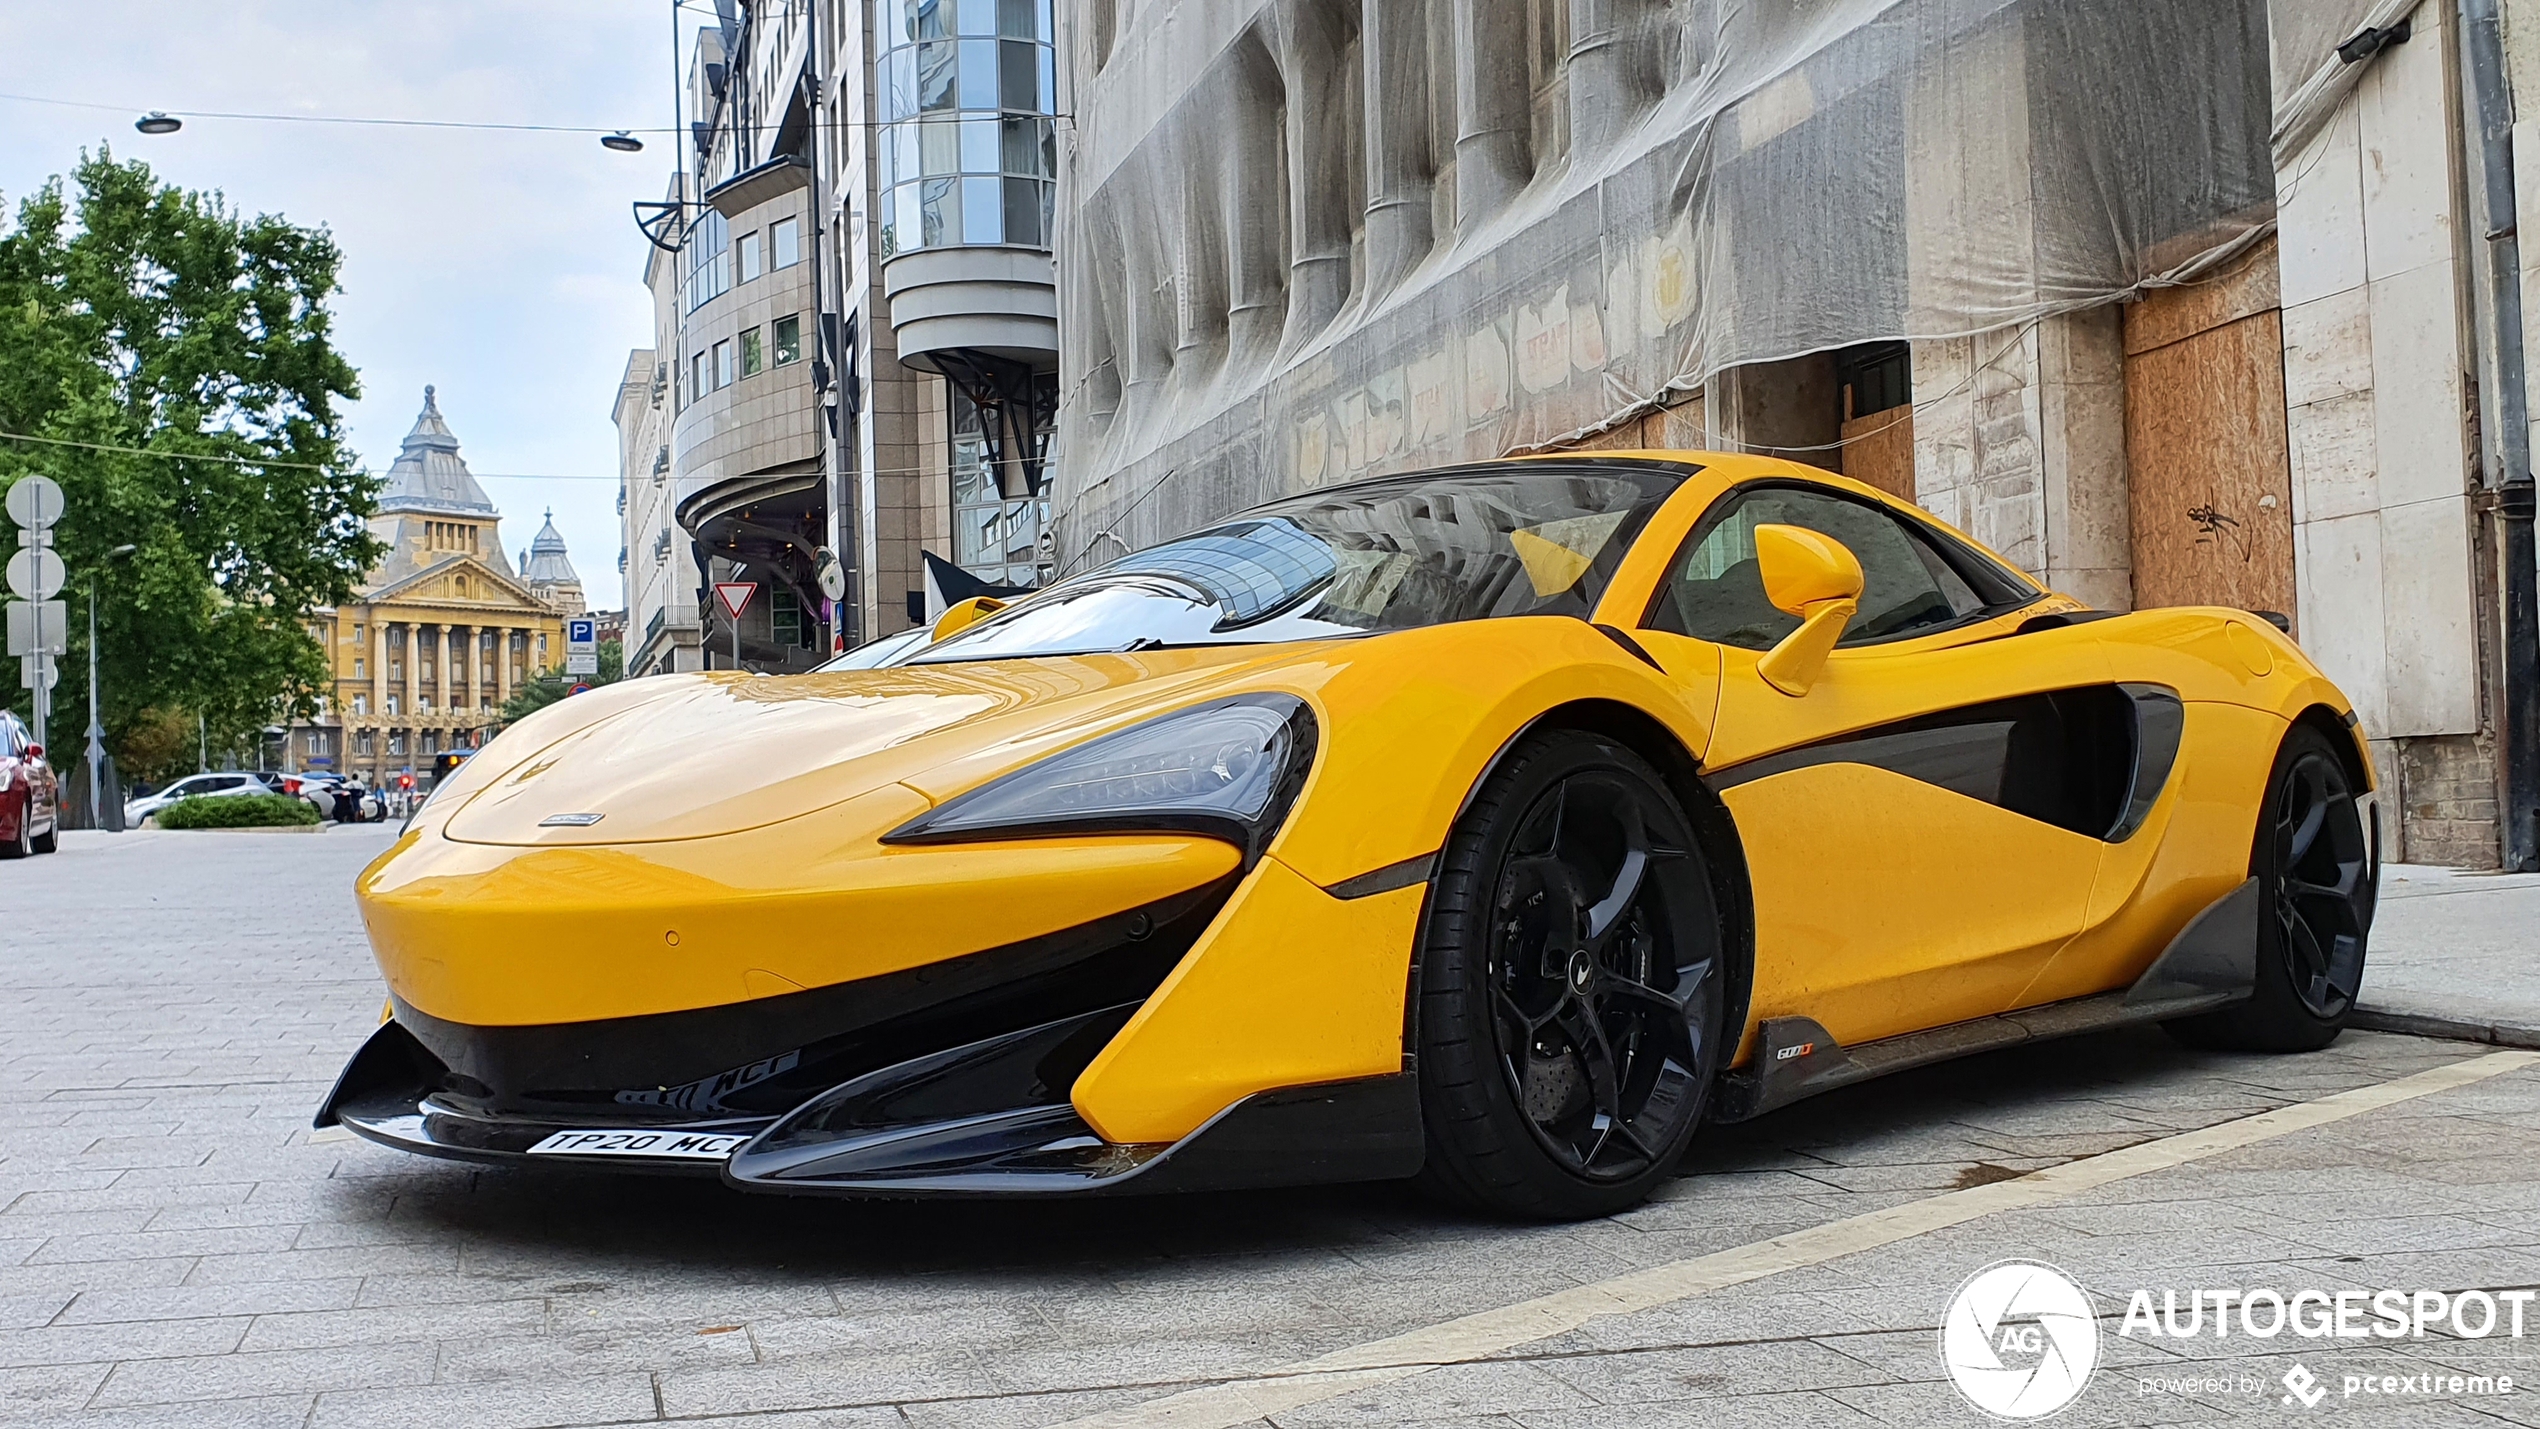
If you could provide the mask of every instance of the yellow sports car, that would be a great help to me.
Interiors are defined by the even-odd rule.
[[[1931,516],[1838,475],[1751,455],[1657,451],[1500,462],[1387,477],[1293,496],[998,607],[986,600],[810,676],[687,675],[604,686],[523,719],[449,777],[358,885],[390,1001],[317,1117],[388,1145],[449,1157],[703,1171],[742,1189],[875,1195],[1073,1195],[1416,1176],[1496,1213],[1562,1218],[1611,1212],[1647,1194],[1706,1121],[1748,1118],[1822,1089],[1969,1051],[2149,1019],[2200,1045],[2298,1051],[2335,1038],[2358,992],[2378,873],[2369,751],[2347,700],[2266,617],[2222,608],[2100,613],[2049,591]]]

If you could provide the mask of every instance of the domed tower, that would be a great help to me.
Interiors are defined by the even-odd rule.
[[[509,576],[511,570],[498,537],[499,512],[459,454],[459,443],[437,407],[435,388],[425,386],[423,408],[388,471],[371,529],[390,547],[382,564],[369,575],[372,589],[388,588],[453,557],[469,557]]]
[[[552,524],[552,508],[547,508],[545,522],[522,558],[522,576],[534,596],[568,615],[584,613],[586,603],[581,583],[568,555],[565,540]]]

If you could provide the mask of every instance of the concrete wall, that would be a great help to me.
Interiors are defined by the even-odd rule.
[[[2368,733],[2390,743],[2381,774],[2441,770],[2408,796],[2403,843],[2408,858],[2488,867],[2496,861],[2491,757],[2483,745],[2470,490],[2475,478],[2468,423],[2469,314],[2458,144],[2457,38],[2452,7],[2431,0],[2414,11],[2414,38],[2379,55],[2322,133],[2279,166],[2279,254],[2300,626],[2306,648],[2354,699]],[[2485,761],[2489,784],[2467,775]]]

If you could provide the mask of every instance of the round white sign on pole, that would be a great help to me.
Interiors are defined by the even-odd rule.
[[[7,583],[11,591],[23,599],[37,601],[49,600],[60,592],[66,580],[65,566],[58,554],[48,547],[30,547],[19,550],[9,558],[6,570]]]
[[[22,527],[49,527],[58,521],[64,509],[63,493],[58,483],[44,476],[30,476],[15,483],[9,488],[6,498],[6,510],[12,520]]]

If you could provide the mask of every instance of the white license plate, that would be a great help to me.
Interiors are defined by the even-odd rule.
[[[638,1157],[720,1161],[728,1159],[734,1151],[750,1139],[748,1135],[674,1131],[570,1130],[555,1132],[529,1148],[529,1154]]]

